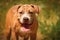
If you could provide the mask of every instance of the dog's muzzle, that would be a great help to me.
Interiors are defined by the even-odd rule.
[[[34,20],[33,19],[29,20],[29,18],[25,17],[23,19],[23,23],[20,22],[20,19],[18,19],[18,20],[21,25],[28,26],[32,25]]]

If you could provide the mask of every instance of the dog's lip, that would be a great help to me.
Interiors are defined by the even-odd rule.
[[[21,26],[27,29],[29,29],[31,25],[27,23],[23,23],[25,24],[21,24]]]
[[[24,21],[23,24],[28,24],[30,22],[28,21]]]

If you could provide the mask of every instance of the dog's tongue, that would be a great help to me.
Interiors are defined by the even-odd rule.
[[[31,29],[24,28],[26,27],[21,27],[21,31],[26,32],[27,32]]]

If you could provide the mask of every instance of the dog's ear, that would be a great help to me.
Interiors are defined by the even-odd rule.
[[[40,9],[39,6],[31,4],[31,7],[34,8],[35,12],[35,13],[39,14],[40,13]]]
[[[17,12],[18,10],[22,5],[23,4],[21,4],[17,7]]]
[[[19,4],[21,5],[16,5],[11,8],[14,13],[17,13],[18,9],[23,5]]]

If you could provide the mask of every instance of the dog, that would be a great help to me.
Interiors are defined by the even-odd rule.
[[[37,5],[29,4],[26,4],[22,5],[16,5],[10,8],[8,12],[7,13],[6,18],[6,22],[5,27],[6,25],[4,34],[7,40],[19,40],[19,37],[23,37],[23,40],[28,40],[30,37],[30,40],[36,40],[36,36],[38,27],[38,24],[37,17],[36,17],[39,13],[39,7]],[[36,14],[37,14],[37,15],[36,16]]]

